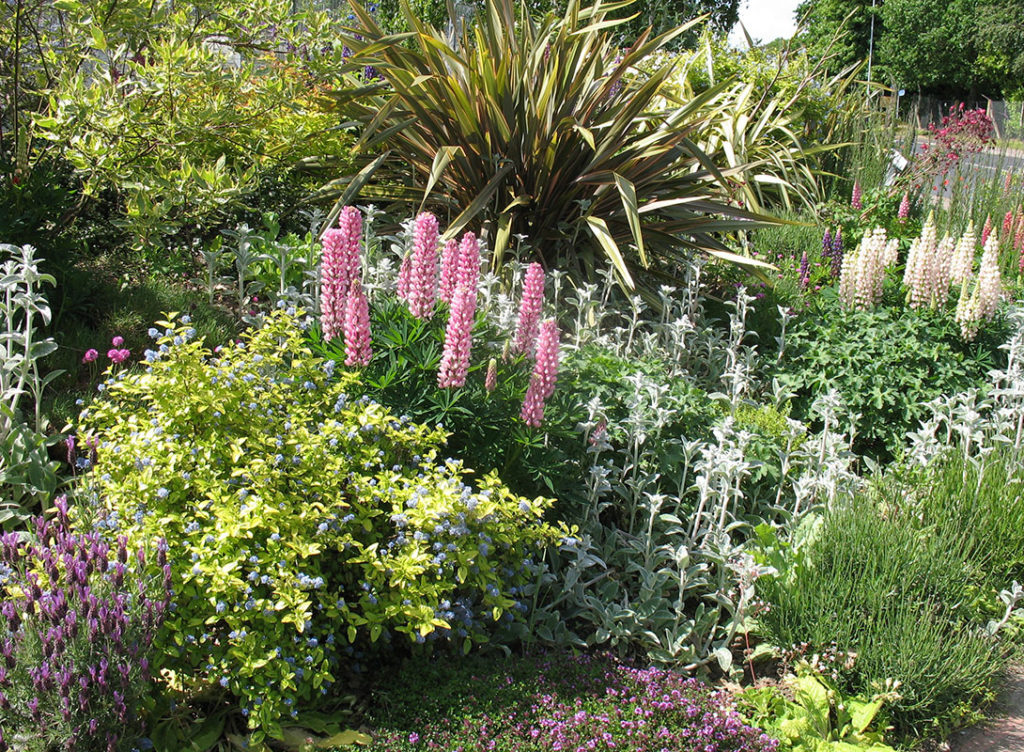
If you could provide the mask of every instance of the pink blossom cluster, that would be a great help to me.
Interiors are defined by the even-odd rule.
[[[123,337],[119,336],[112,337],[112,348],[107,351],[107,356],[113,364],[119,364],[123,363],[129,359],[131,354],[129,349],[123,347],[124,341]],[[99,351],[94,348],[89,348],[83,355],[81,360],[82,364],[95,362],[99,357]]]
[[[874,307],[881,299],[886,266],[895,261],[898,245],[897,239],[888,240],[886,230],[882,228],[876,228],[872,231],[865,231],[863,238],[854,251],[845,255],[840,275],[839,296],[842,305],[849,309],[868,309]]]
[[[940,124],[931,123],[928,127],[932,138],[932,144],[922,144],[922,153],[914,170],[924,176],[934,176],[947,173],[961,161],[964,154],[975,153],[994,141],[995,129],[993,122],[984,109],[966,109],[963,103],[951,107],[948,114],[944,116]]]
[[[477,287],[460,285],[455,292],[446,329],[444,348],[437,381],[439,388],[463,387],[469,370],[472,341],[472,333],[477,301]]]
[[[856,210],[860,210],[863,209],[862,193],[862,189],[860,185],[859,180],[855,180],[852,192],[851,203],[851,207]]]
[[[416,216],[413,233],[413,245],[409,263],[407,292],[406,301],[413,316],[420,319],[428,319],[433,316],[437,294],[438,274],[438,250],[439,234],[437,218],[432,213],[424,212]]]
[[[547,319],[540,324],[536,342],[535,364],[521,411],[521,418],[528,426],[539,427],[543,420],[545,403],[554,391],[559,363],[559,332],[555,319]]]
[[[897,215],[897,219],[900,224],[905,224],[909,216],[910,210],[910,202],[909,193],[905,191],[898,207]]]
[[[532,355],[538,332],[544,297],[544,271],[541,264],[534,262],[528,266],[524,277],[522,295],[518,317],[514,351]]]
[[[347,297],[353,282],[360,278],[360,249],[362,234],[362,216],[356,207],[345,207],[340,213],[337,228],[328,229],[324,234],[322,240],[321,283],[321,326],[325,340],[331,340],[343,333]]]
[[[358,279],[353,279],[350,288],[346,301],[344,323],[344,335],[346,356],[345,365],[350,366],[365,366],[369,364],[372,357],[368,299]]]

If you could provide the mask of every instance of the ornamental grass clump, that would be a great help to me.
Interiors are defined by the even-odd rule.
[[[55,503],[57,514],[53,522],[37,517],[27,537],[11,532],[0,537],[0,735],[0,750],[90,752],[128,750],[142,731],[144,711],[151,706],[153,642],[172,595],[166,544],[155,538],[150,555],[121,535],[112,543],[98,531],[77,532],[69,525],[67,500],[62,496]]]
[[[461,750],[465,752],[512,749],[523,752],[570,750],[616,749],[625,752],[668,750],[675,752],[774,752],[780,743],[742,721],[728,693],[714,692],[693,678],[671,671],[657,668],[637,669],[606,654],[576,656],[555,653],[501,662],[500,669],[477,660],[456,668],[419,663],[402,673],[402,679],[387,688],[388,711],[379,718],[370,752],[394,752],[424,749]]]
[[[341,672],[354,667],[356,654],[384,643],[448,641],[465,651],[528,611],[521,589],[533,578],[527,565],[541,546],[556,543],[561,534],[541,520],[550,501],[515,496],[491,473],[468,485],[461,463],[439,454],[444,432],[397,417],[360,393],[356,375],[311,354],[298,320],[278,310],[259,328],[214,353],[190,337],[186,319],[168,315],[157,351],[148,353],[149,368],[109,383],[103,396],[81,415],[84,439],[99,441],[92,483],[103,504],[100,522],[124,535],[133,548],[166,537],[171,551],[176,603],[156,641],[187,695],[233,696],[248,719],[253,742],[282,735],[280,722],[327,693]]]

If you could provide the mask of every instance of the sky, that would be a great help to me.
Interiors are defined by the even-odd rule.
[[[741,0],[739,16],[748,33],[755,41],[768,42],[780,37],[791,37],[795,30],[795,22],[794,11],[800,0]],[[738,24],[730,35],[730,41],[735,44],[739,44],[745,40]]]

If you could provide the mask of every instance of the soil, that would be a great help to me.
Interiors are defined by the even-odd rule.
[[[1001,694],[989,714],[987,720],[978,725],[954,734],[948,742],[950,752],[1024,752],[1024,665],[1018,664],[1010,668]]]

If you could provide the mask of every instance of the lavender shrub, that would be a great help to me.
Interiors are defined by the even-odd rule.
[[[775,752],[779,742],[743,723],[727,693],[713,691],[691,677],[659,668],[636,669],[608,655],[585,655],[555,654],[501,662],[500,668],[470,662],[452,671],[451,664],[418,666],[404,673],[406,684],[388,687],[388,705],[394,709],[391,716],[381,719],[371,752],[393,752],[426,749],[534,752],[554,750],[592,750],[700,752]],[[404,702],[406,692],[416,702]]]
[[[56,499],[56,518],[52,522],[40,517],[34,521],[34,537],[10,533],[0,536],[0,752],[13,748],[20,752],[118,750],[128,748],[139,734],[139,710],[146,706],[151,682],[148,651],[170,601],[170,571],[162,543],[155,556],[165,572],[162,584],[135,575],[145,559],[144,551],[130,552],[123,536],[113,546],[96,533],[75,533],[69,527],[67,499]]]

